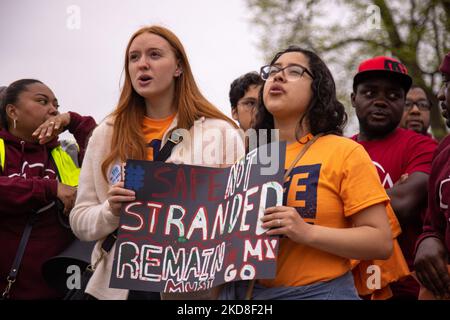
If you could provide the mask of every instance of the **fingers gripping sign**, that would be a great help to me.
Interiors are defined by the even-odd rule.
[[[268,208],[265,211],[265,215],[260,219],[263,223],[262,227],[270,229],[267,232],[268,235],[283,235],[298,243],[305,243],[309,240],[312,226],[304,221],[295,208],[286,206],[277,206]]]
[[[134,190],[125,189],[123,180],[111,186],[108,192],[108,201],[111,208],[112,212],[115,216],[119,216],[121,207],[123,202],[128,202],[136,200]]]

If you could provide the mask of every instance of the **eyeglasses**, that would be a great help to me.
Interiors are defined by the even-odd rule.
[[[413,108],[414,105],[416,105],[420,111],[427,111],[431,109],[431,106],[428,101],[425,100],[415,101],[406,100],[404,105],[404,109],[408,111]]]
[[[275,75],[283,71],[287,81],[294,81],[298,80],[302,77],[304,73],[307,73],[313,80],[314,78],[311,72],[307,68],[300,65],[289,65],[283,68],[281,68],[275,65],[266,65],[261,68],[260,73],[261,78],[265,81],[273,81]]]

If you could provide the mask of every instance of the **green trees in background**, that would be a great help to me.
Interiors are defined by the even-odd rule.
[[[434,136],[439,139],[447,134],[436,96],[441,82],[441,77],[438,71],[439,64],[445,54],[450,51],[450,0],[337,0],[333,1],[319,0],[246,0],[253,17],[252,21],[260,32],[260,48],[268,60],[277,51],[291,44],[295,44],[314,50],[326,61],[336,78],[340,97],[348,106],[352,80],[359,63],[364,59],[378,55],[388,55],[396,57],[406,65],[414,83],[424,88],[433,103],[431,114],[431,127]]]

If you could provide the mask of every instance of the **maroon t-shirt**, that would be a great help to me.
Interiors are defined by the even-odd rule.
[[[357,141],[357,135],[353,136],[352,139],[363,145],[370,156],[377,169],[381,181],[386,190],[391,188],[400,178],[405,173],[410,174],[417,172],[422,172],[430,175],[432,157],[436,148],[437,142],[430,138],[407,129],[398,128],[388,136],[381,140],[363,141]],[[414,260],[414,250],[416,241],[422,230],[422,222],[425,212],[406,225],[402,225],[402,232],[398,239],[399,243],[409,267],[412,271]],[[411,278],[391,286],[394,296],[406,296],[410,295],[418,296],[419,285]]]
[[[429,186],[428,209],[425,218],[423,229],[423,233],[418,240],[418,244],[424,239],[431,236],[439,238],[446,246],[450,258],[450,211],[449,207],[450,199],[450,136],[447,136],[440,144],[436,151],[432,164],[432,168],[429,180]]]

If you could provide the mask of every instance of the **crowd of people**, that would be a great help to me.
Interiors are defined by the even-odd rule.
[[[257,133],[278,131],[279,141],[286,141],[284,200],[282,206],[266,208],[262,222],[269,236],[281,236],[275,279],[233,282],[208,290],[191,293],[171,293],[155,294],[109,287],[115,247],[112,239],[110,251],[105,254],[104,245],[111,240],[118,226],[121,206],[135,199],[135,192],[124,187],[123,163],[130,159],[201,165],[209,167],[229,167],[250,149],[237,125],[204,97],[197,86],[182,43],[170,30],[159,26],[142,27],[132,35],[125,50],[124,69],[125,79],[116,108],[98,126],[92,117],[79,115],[75,112],[59,113],[56,95],[43,82],[33,79],[22,79],[0,88],[0,238],[4,249],[0,251],[0,288],[3,299],[60,299],[63,295],[44,280],[41,270],[44,262],[60,253],[75,239],[96,242],[91,259],[94,269],[83,299],[151,300],[166,299],[417,299],[426,296],[436,299],[450,299],[450,210],[450,135],[438,143],[429,132],[431,101],[424,88],[413,84],[405,65],[393,57],[379,56],[362,61],[353,75],[351,102],[359,122],[359,132],[350,138],[342,136],[348,117],[343,104],[338,100],[333,76],[324,61],[312,51],[292,45],[280,51],[258,72],[248,72],[231,83],[229,94],[232,116],[242,130],[255,129]],[[437,97],[450,128],[450,52],[440,65],[443,82]],[[367,267],[374,265],[381,270],[381,284],[377,287],[367,287]],[[66,130],[75,136],[76,149],[62,148],[57,136]],[[220,139],[211,139],[208,130],[219,132]],[[214,156],[202,155],[203,150],[216,150]]]

